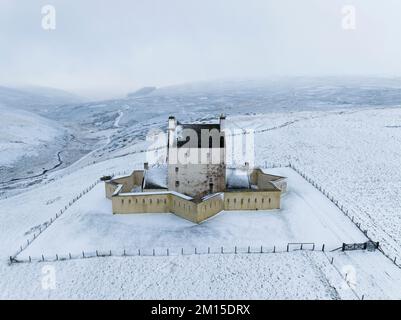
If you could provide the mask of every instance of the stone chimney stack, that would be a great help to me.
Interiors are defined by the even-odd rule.
[[[220,130],[222,133],[225,129],[226,123],[225,124],[226,120],[226,116],[223,114],[221,114],[220,117]]]
[[[177,124],[176,120],[174,116],[169,116],[168,123],[168,130],[175,130]]]
[[[149,165],[148,162],[145,162],[144,165],[144,170],[148,170],[149,169]]]

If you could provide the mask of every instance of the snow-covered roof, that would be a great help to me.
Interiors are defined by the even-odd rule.
[[[159,165],[161,166],[153,167],[150,168],[144,171],[144,177],[143,188],[146,189],[166,189],[168,188],[167,167],[166,165]]]
[[[248,171],[246,169],[236,168],[228,168],[226,171],[226,188],[229,189],[250,189],[251,187]]]
[[[174,195],[181,198],[189,201],[193,200],[193,198],[178,192],[172,191],[159,191],[155,192],[137,192],[121,193],[118,195],[123,196],[140,196],[159,195],[165,195],[169,194]]]

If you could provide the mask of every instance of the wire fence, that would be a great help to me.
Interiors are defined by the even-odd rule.
[[[78,194],[73,198],[63,207],[57,212],[48,220],[41,224],[37,231],[33,233],[33,235],[20,245],[15,254],[10,257],[10,261],[14,261],[19,254],[25,250],[49,227],[69,209],[73,205],[85,195],[91,191],[95,187],[102,182],[99,178],[97,180]],[[111,174],[113,177],[122,175],[126,174],[131,171],[123,171]]]
[[[371,242],[376,242],[368,234],[368,229],[365,229],[362,225],[362,223],[355,218],[345,206],[324,188],[311,178],[302,170],[298,167],[291,163],[287,166],[296,171],[300,175],[313,186],[318,190],[338,208],[345,216],[349,218],[349,219]],[[386,252],[384,250],[382,246],[378,246],[378,250],[398,267],[401,268],[401,264],[397,262],[397,256],[392,257]]]
[[[324,252],[331,248],[327,248],[325,244],[318,244],[308,242],[310,243],[289,243],[285,245],[281,245],[257,246],[253,245],[245,246],[231,246],[187,247],[182,247],[164,248],[160,247],[150,248],[105,250],[85,251],[83,250],[78,253],[56,254],[51,255],[41,254],[38,256],[30,256],[18,258],[16,257],[10,257],[10,263],[52,262],[59,261],[82,259],[105,257],[114,257],[165,256],[207,255],[226,254],[263,254],[286,253],[297,251],[320,251]]]

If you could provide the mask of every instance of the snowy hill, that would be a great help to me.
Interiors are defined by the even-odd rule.
[[[35,111],[39,111],[46,107],[50,108],[55,105],[59,105],[82,102],[84,99],[75,95],[62,90],[52,88],[29,86],[31,87],[12,88],[0,86],[0,105],[20,109]]]

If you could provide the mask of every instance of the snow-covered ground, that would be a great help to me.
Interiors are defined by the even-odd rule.
[[[362,232],[344,216],[338,208],[305,180],[290,168],[270,169],[271,173],[288,177],[289,191],[282,197],[282,210],[260,211],[231,211],[223,212],[199,225],[190,222],[171,214],[150,214],[112,215],[111,201],[105,198],[104,183],[99,184],[69,209],[25,250],[17,258],[26,259],[30,256],[40,258],[42,254],[46,257],[66,256],[70,253],[74,256],[80,256],[82,252],[107,252],[112,251],[122,253],[124,249],[129,253],[136,253],[140,248],[143,253],[151,254],[153,248],[165,255],[167,247],[170,253],[179,252],[183,246],[185,252],[194,252],[194,247],[199,252],[205,252],[209,246],[212,252],[220,251],[221,246],[230,251],[234,251],[234,245],[244,252],[249,245],[252,250],[260,251],[260,245],[271,252],[276,245],[276,250],[284,251],[288,243],[314,243],[320,249],[324,243],[327,251],[337,248],[344,243],[358,243],[368,241]]]
[[[270,254],[225,254],[158,257],[113,257],[73,260],[50,263],[28,263],[8,265],[7,260],[44,222],[49,220],[74,197],[103,174],[123,171],[142,166],[145,153],[133,153],[124,156],[80,167],[68,168],[49,174],[46,181],[12,198],[0,200],[0,256],[3,262],[0,266],[0,297],[43,298],[274,298],[341,299],[401,298],[401,270],[379,252],[312,252],[308,251]],[[293,163],[327,190],[346,207],[372,238],[378,241],[391,256],[401,256],[401,215],[400,211],[401,177],[401,108],[378,108],[260,114],[253,116],[237,116],[228,118],[242,128],[256,128],[256,163]],[[178,230],[201,229],[208,225],[213,232],[222,229],[223,221],[228,224],[221,238],[206,234],[211,241],[230,243],[243,228],[241,222],[255,221],[255,238],[251,233],[242,235],[248,241],[260,242],[263,227],[271,231],[270,223],[277,225],[276,235],[284,242],[289,239],[320,238],[332,243],[345,237],[350,240],[363,240],[363,235],[335,207],[310,186],[302,186],[303,180],[290,184],[291,191],[283,198],[283,214],[258,212],[250,214],[237,213],[238,220],[230,213],[223,213],[198,227],[171,215],[131,217],[151,227],[164,221]],[[59,218],[25,251],[43,249],[58,251],[62,241],[73,250],[75,245],[84,246],[89,250],[99,243],[105,248],[101,235],[121,245],[121,236],[111,234],[115,230],[123,230],[121,234],[127,234],[130,228],[118,224],[130,225],[127,221],[131,216],[112,216],[107,208],[110,204],[102,197],[102,185],[98,185],[93,191],[84,196]],[[56,290],[41,289],[42,267],[49,264],[56,268]],[[153,242],[172,241],[173,235],[158,230],[161,238],[143,239],[143,246]],[[356,286],[351,288],[343,279],[356,275]],[[197,244],[197,234],[186,231],[192,244]],[[300,213],[285,211],[295,205],[301,205]],[[136,247],[135,228],[128,244]],[[131,146],[133,151],[142,149],[142,144]],[[124,125],[125,110],[119,125]],[[108,229],[105,221],[114,221]],[[266,234],[266,243],[274,237]],[[294,173],[285,172],[292,180]]]
[[[0,160],[0,167],[10,167],[16,161],[23,157],[37,156],[39,152],[59,136],[64,134],[63,130],[59,130],[57,123],[34,114],[30,112],[2,107],[0,105],[0,111],[2,124],[0,127],[0,151],[1,155]]]

